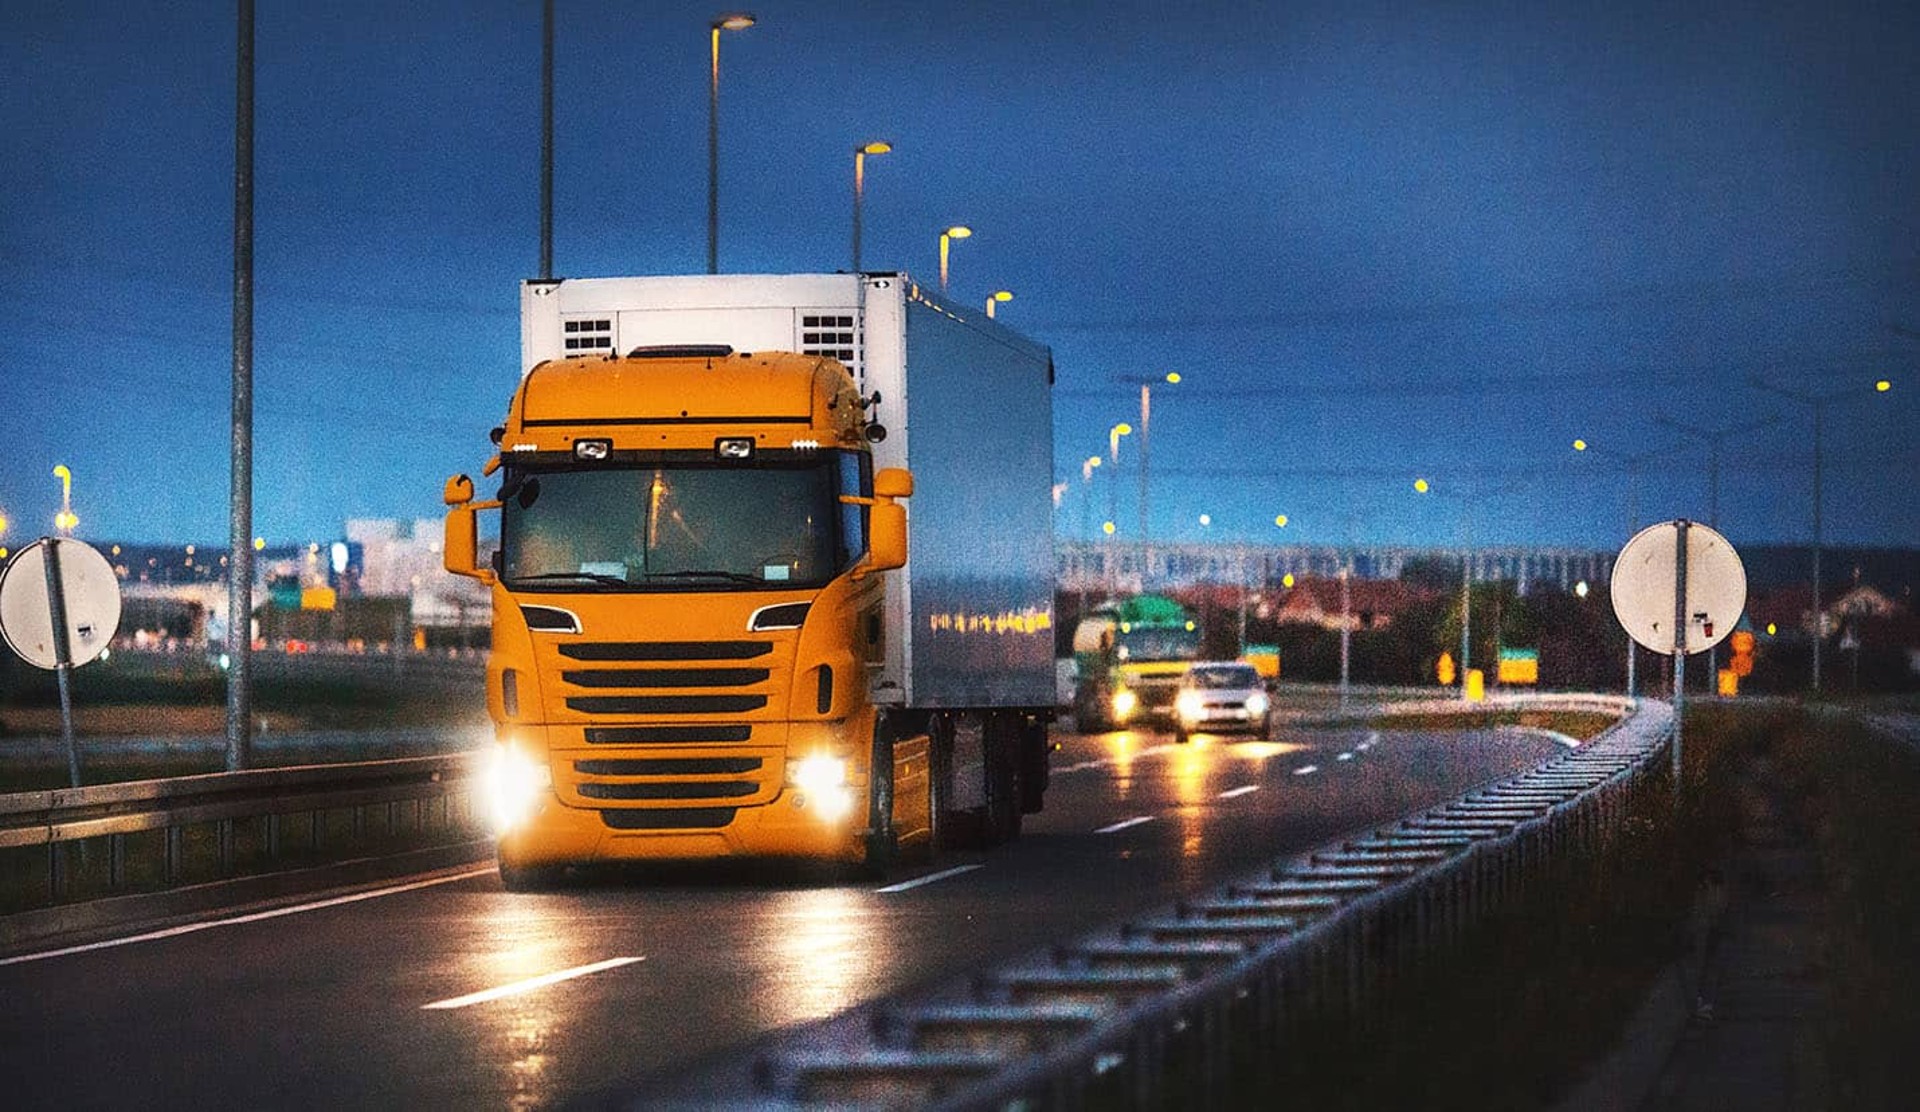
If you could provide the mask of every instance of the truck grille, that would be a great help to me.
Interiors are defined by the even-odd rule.
[[[561,677],[568,690],[564,704],[571,710],[585,714],[626,716],[735,714],[763,709],[769,704],[769,695],[745,690],[765,685],[772,676],[772,668],[735,665],[771,654],[774,646],[767,640],[685,642],[582,642],[557,645],[558,654],[573,662],[606,666],[563,669]],[[704,736],[671,739],[694,742],[717,739],[711,733],[729,727],[706,727]],[[589,736],[590,741],[612,740]],[[670,740],[661,737],[634,740]]]
[[[660,726],[590,727],[583,733],[588,744],[626,745],[631,744],[697,744],[746,742],[751,739],[752,728],[747,725],[694,724],[690,725]]]
[[[609,828],[628,830],[715,829],[727,826],[734,818],[737,808],[729,807],[698,808],[611,809],[601,811],[603,821]]]

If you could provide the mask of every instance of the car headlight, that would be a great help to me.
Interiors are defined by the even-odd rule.
[[[822,754],[817,754],[798,760],[790,760],[787,767],[787,781],[797,791],[796,806],[809,807],[827,821],[836,821],[846,816],[853,808],[853,792],[847,783],[846,760]]]
[[[1205,704],[1197,691],[1183,691],[1178,694],[1175,703],[1175,708],[1180,717],[1187,720],[1194,720],[1199,718],[1204,714]]]
[[[1133,691],[1123,688],[1116,691],[1112,697],[1112,705],[1113,717],[1118,721],[1123,721],[1129,718],[1138,706],[1138,699]]]
[[[500,745],[493,750],[481,772],[479,783],[481,796],[485,803],[496,835],[507,834],[524,823],[537,809],[543,797],[553,786],[550,766],[511,745]]]
[[[1265,715],[1268,711],[1270,704],[1268,696],[1263,692],[1254,692],[1245,699],[1245,706],[1250,715],[1257,716]]]

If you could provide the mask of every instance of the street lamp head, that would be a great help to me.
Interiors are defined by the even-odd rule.
[[[1583,452],[1587,450],[1589,444],[1583,439],[1577,438],[1571,443],[1575,451]]]
[[[1274,522],[1277,527],[1285,528],[1289,523],[1290,517],[1285,514],[1280,514],[1275,517]]]
[[[1100,466],[1103,458],[1097,455],[1092,455],[1085,460],[1084,466],[1088,468],[1096,468]],[[4,519],[0,517],[0,528],[4,528]]]
[[[1012,292],[1005,290],[995,291],[990,297],[994,302],[1004,303],[1012,300],[1014,296]]]
[[[52,473],[54,477],[59,478],[66,482],[70,483],[72,476],[70,469],[65,464],[57,464],[53,469]]]
[[[756,17],[749,13],[736,12],[723,14],[715,18],[711,25],[714,30],[740,31],[755,25]]]
[[[954,225],[945,230],[942,234],[952,239],[962,239],[970,237],[973,233],[969,227],[962,225]]]
[[[1105,535],[1112,536],[1116,530],[1114,521],[1109,520],[1102,523],[1102,530]]]
[[[1875,391],[1883,393],[1888,392],[1891,388],[1891,384],[1890,380],[1884,379],[1880,379],[1875,384]]]
[[[1178,384],[1181,380],[1181,375],[1177,372],[1168,372],[1165,377],[1165,381],[1169,384]]]
[[[1429,482],[1424,478],[1417,478],[1414,483],[1414,488],[1416,492],[1424,494],[1429,492],[1431,488]]]
[[[856,148],[856,153],[875,156],[891,153],[892,147],[888,141],[876,140],[864,144]]]
[[[1133,431],[1132,427],[1129,423],[1122,422],[1113,426],[1111,430],[1112,435],[1119,436],[1123,436],[1130,435]]]
[[[1207,527],[1212,524],[1211,514],[1201,513],[1198,519],[1200,526]]]

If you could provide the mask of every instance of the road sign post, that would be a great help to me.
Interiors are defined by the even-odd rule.
[[[1725,538],[1710,527],[1682,519],[1651,526],[1632,537],[1616,559],[1610,591],[1616,616],[1634,642],[1654,652],[1673,656],[1675,718],[1672,765],[1676,810],[1680,804],[1686,654],[1707,651],[1729,635],[1740,618],[1746,602],[1746,576],[1739,557]]]
[[[0,574],[0,635],[25,662],[56,673],[62,724],[62,736],[67,754],[71,787],[80,787],[81,773],[72,720],[70,672],[103,654],[117,629],[122,609],[118,581],[107,559],[88,545],[72,539],[44,537],[22,549]]]

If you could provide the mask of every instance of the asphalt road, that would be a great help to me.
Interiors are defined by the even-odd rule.
[[[522,1107],[597,1100],[671,1079],[770,1030],[827,1016],[871,999],[1007,958],[1252,870],[1262,863],[1455,796],[1474,785],[1530,767],[1561,749],[1551,737],[1511,730],[1447,734],[1283,729],[1272,743],[1204,737],[1187,747],[1155,734],[1064,735],[1045,814],[1030,816],[1023,840],[987,854],[946,854],[938,864],[888,879],[899,887],[740,868],[618,875],[579,890],[506,894],[491,869],[393,884],[379,894],[53,956],[0,959],[0,1064],[9,1107]]]

